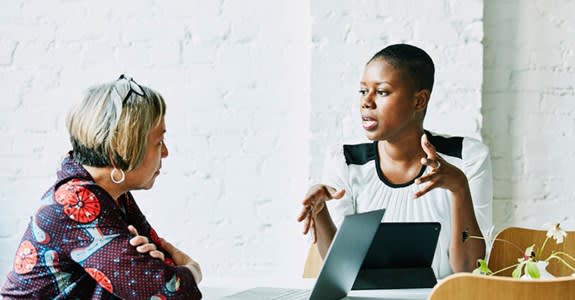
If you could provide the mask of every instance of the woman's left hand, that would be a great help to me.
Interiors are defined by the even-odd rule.
[[[132,225],[128,225],[128,229],[135,237],[131,238],[129,242],[131,246],[135,246],[137,251],[140,253],[149,253],[150,257],[161,259],[159,260],[165,261],[165,256],[163,252],[157,249],[157,247],[154,243],[150,242],[146,236],[139,235],[138,230]]]
[[[422,158],[421,163],[431,168],[431,172],[415,180],[416,184],[428,183],[426,185],[414,194],[414,198],[418,198],[435,188],[443,188],[455,193],[462,191],[467,187],[467,179],[464,173],[458,168],[450,164],[446,161],[437,153],[435,148],[429,141],[426,135],[423,133],[421,140],[421,145],[428,158]]]

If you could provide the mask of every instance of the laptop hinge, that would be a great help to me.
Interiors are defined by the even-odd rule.
[[[423,268],[393,268],[371,269],[361,269],[351,290],[387,289],[420,288],[432,288],[436,283],[436,277],[431,267],[427,267]]]

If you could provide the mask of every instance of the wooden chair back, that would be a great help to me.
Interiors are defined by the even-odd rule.
[[[316,244],[312,244],[309,248],[306,260],[304,267],[303,278],[316,278],[318,275],[323,263],[323,260],[320,254]]]
[[[575,299],[575,277],[560,277],[548,280],[525,280],[515,279],[508,277],[494,276],[476,275],[469,273],[458,273],[449,276],[440,281],[432,290],[429,300],[459,300],[463,299],[470,300],[506,300],[510,299],[533,300],[564,300]]]
[[[488,262],[488,267],[494,272],[517,263],[517,259],[523,256],[525,249],[534,244],[537,251],[541,248],[546,238],[546,231],[526,228],[514,227],[508,227],[497,234],[496,239],[493,243]],[[541,257],[547,257],[554,251],[562,251],[568,253],[573,256],[575,253],[575,231],[569,231],[562,244],[558,244],[551,238],[547,241]],[[574,273],[573,271],[557,260],[553,259],[548,264],[547,271],[555,276],[568,276]],[[511,276],[513,269],[496,274],[500,276]],[[501,239],[511,242],[519,247],[519,249],[508,243],[496,240]]]

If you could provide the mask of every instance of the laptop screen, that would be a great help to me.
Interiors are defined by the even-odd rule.
[[[432,287],[438,282],[431,267],[436,249],[441,227],[440,223],[433,222],[427,223],[384,223],[380,224],[363,262],[352,289],[356,290],[367,289],[427,288]]]
[[[399,268],[422,267],[430,267],[432,263],[436,248],[441,227],[440,223],[434,222],[424,223],[381,223],[379,227],[362,265],[362,268]]]

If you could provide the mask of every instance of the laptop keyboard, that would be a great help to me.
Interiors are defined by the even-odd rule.
[[[308,300],[310,296],[311,292],[310,290],[294,289],[278,289],[278,294],[273,297],[274,298],[269,298],[269,300]]]

